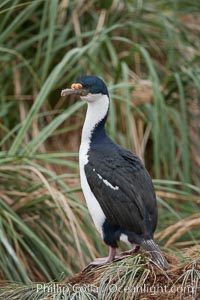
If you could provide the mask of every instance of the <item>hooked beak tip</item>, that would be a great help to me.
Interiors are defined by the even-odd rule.
[[[63,97],[69,95],[73,95],[73,94],[81,96],[88,96],[86,95],[90,92],[88,90],[84,89],[77,89],[71,88],[73,89],[63,89],[61,92],[61,97]]]
[[[63,89],[61,92],[61,96],[63,97],[64,96],[69,95],[69,93],[70,89]]]

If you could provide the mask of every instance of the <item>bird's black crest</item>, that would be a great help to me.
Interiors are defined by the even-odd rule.
[[[102,79],[98,78],[100,77],[89,75],[81,75],[76,79],[76,83],[81,83],[83,86],[83,88],[89,89],[90,93],[95,94],[101,94],[108,95],[108,91],[106,86]]]

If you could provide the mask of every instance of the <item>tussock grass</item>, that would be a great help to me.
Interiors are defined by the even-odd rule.
[[[63,281],[46,283],[31,283],[27,285],[17,284],[10,285],[5,287],[1,286],[0,293],[0,297],[6,297],[6,299],[41,299],[45,300],[56,299],[60,300],[67,299],[145,299],[158,299],[162,298],[169,299],[183,299],[188,298],[193,299],[197,299],[199,293],[200,273],[199,263],[200,261],[200,249],[196,247],[185,253],[184,257],[178,259],[167,254],[168,261],[170,262],[171,268],[166,272],[157,268],[142,252],[134,256],[128,256],[118,261],[100,266],[96,267],[89,266],[81,272]],[[193,262],[191,263],[191,258]]]
[[[45,169],[41,166],[25,161],[23,164],[0,166],[0,173],[8,189],[1,191],[1,255],[0,259],[2,276],[6,276],[12,280],[21,280],[26,282],[34,276],[38,280],[51,279],[62,273],[66,275],[72,274],[72,270],[77,269],[81,266],[83,267],[88,260],[87,256],[92,257],[96,254],[95,247],[91,245],[91,241],[84,230],[85,226],[91,227],[91,223],[87,221],[88,213],[84,205],[74,194],[74,189],[69,187],[63,180],[63,176],[56,175],[52,172]],[[77,253],[78,257],[73,257],[73,253]],[[15,272],[11,271],[15,263]],[[7,261],[4,260],[5,256],[7,256]]]
[[[81,269],[94,257],[106,254],[106,250],[95,231],[80,191],[77,154],[80,141],[80,133],[85,113],[82,103],[60,97],[60,90],[71,85],[75,77],[81,73],[94,74],[103,78],[108,83],[111,99],[111,105],[107,128],[109,134],[115,141],[137,153],[145,163],[154,180],[159,203],[159,225],[156,237],[164,247],[181,251],[182,247],[199,244],[199,156],[199,105],[200,83],[199,60],[199,1],[134,1],[84,1],[43,1],[39,0],[23,2],[19,0],[12,1],[2,0],[0,6],[0,87],[0,235],[0,279],[29,284],[30,280],[35,281],[47,282],[71,275]],[[10,288],[12,297],[23,294],[25,298],[41,299],[28,286],[19,285]],[[138,276],[143,274],[142,280],[148,278],[148,263],[142,267],[134,268],[130,283]],[[198,268],[190,262],[191,266],[183,282],[187,282]],[[2,297],[9,296],[9,286],[7,288]],[[102,277],[102,290],[107,281]],[[41,297],[48,297],[44,292]]]

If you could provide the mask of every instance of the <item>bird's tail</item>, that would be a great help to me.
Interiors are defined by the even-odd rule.
[[[150,254],[151,258],[155,264],[157,264],[160,268],[164,269],[168,269],[169,267],[169,265],[158,246],[153,239],[149,239],[151,240],[143,240],[141,244],[142,247]]]

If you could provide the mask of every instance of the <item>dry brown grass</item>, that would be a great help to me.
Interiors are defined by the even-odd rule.
[[[191,299],[199,299],[198,295],[200,296],[200,274],[200,246],[196,246],[185,250],[184,256],[185,258],[185,264],[176,255],[166,254],[165,255],[170,265],[170,269],[165,272],[157,268],[150,261],[148,264],[149,272],[143,284],[146,285],[146,290],[151,288],[151,292],[150,290],[144,293],[139,294],[137,299],[145,300],[146,299],[166,299],[170,300]],[[126,269],[130,268],[131,258],[129,257],[123,259],[125,260],[123,267],[116,266],[116,271],[118,275],[112,278],[113,274],[107,275],[107,281],[105,280],[106,274],[109,274],[109,268],[112,268],[115,262],[111,265],[106,265],[99,267],[88,267],[79,273],[65,280],[62,284],[79,285],[77,286],[92,285],[98,288],[104,281],[104,287],[108,294],[108,284],[115,286],[119,284],[118,279],[123,280]],[[113,299],[134,299],[134,293],[130,294],[127,294],[127,298],[124,298],[125,294],[119,290],[113,293]],[[197,270],[197,285],[196,296],[192,295],[190,287],[195,286],[195,277],[194,275]],[[193,268],[195,269],[194,273],[192,276]],[[134,287],[137,279],[135,277]],[[191,273],[190,276],[187,274]]]

